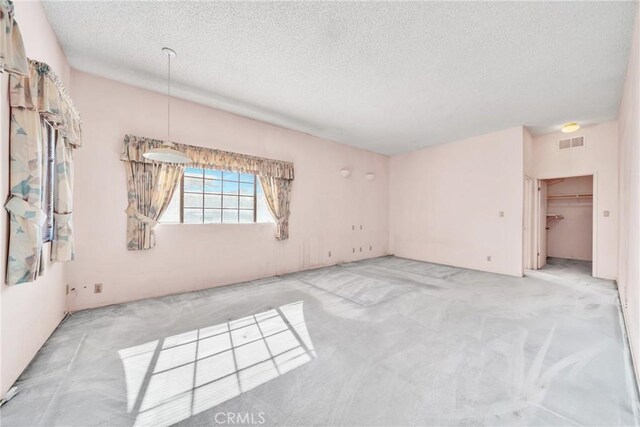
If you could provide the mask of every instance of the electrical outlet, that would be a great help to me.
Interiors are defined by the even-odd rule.
[[[352,252],[355,253],[355,248],[354,249],[353,247]]]
[[[329,257],[333,256],[331,255],[331,251],[328,252],[328,257]]]
[[[610,216],[610,212],[609,210],[605,210],[604,212],[603,210],[603,215],[604,217],[608,217]]]
[[[94,285],[94,293],[102,293],[102,287],[103,287],[102,283],[97,283],[95,284]]]
[[[499,217],[504,217],[504,211],[499,211]]]
[[[491,262],[492,261],[492,257],[491,256],[487,256],[486,258],[488,262]]]
[[[360,230],[363,230],[363,225],[360,225]]]
[[[352,230],[355,230],[355,225],[352,225]]]
[[[370,245],[369,250],[372,251],[372,245]]]
[[[362,252],[362,247],[360,247],[359,250],[359,252]]]

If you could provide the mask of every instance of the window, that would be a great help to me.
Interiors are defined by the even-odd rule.
[[[54,211],[53,207],[54,195],[55,169],[55,151],[56,131],[51,124],[47,122],[43,119],[43,136],[45,140],[45,151],[43,154],[44,160],[42,196],[43,210],[47,214],[47,219],[42,229],[43,243],[49,242],[53,240],[53,215]]]
[[[186,168],[182,180],[161,220],[162,223],[180,223],[191,224],[214,223],[241,223],[272,222],[271,218],[266,206],[261,185],[255,175],[211,169],[193,168]]]

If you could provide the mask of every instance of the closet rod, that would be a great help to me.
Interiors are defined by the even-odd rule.
[[[566,218],[562,215],[556,214],[547,214],[547,219],[553,219],[560,220]]]
[[[551,195],[547,196],[548,201],[549,200],[562,199],[588,199],[593,197],[593,193],[583,193],[585,194],[565,195]]]

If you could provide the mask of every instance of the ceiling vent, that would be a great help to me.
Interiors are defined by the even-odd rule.
[[[561,150],[569,149],[574,148],[584,147],[584,137],[576,137],[574,138],[570,138],[559,140],[558,145],[558,149]]]

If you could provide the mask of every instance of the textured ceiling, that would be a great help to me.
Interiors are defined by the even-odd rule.
[[[553,130],[565,121],[577,120],[587,124],[613,119],[617,116],[632,33],[636,2],[408,2],[180,2],[52,1],[43,5],[73,68],[156,91],[166,91],[166,59],[159,49],[167,45],[179,52],[173,66],[175,96],[384,154],[397,153],[524,124],[537,134]]]

